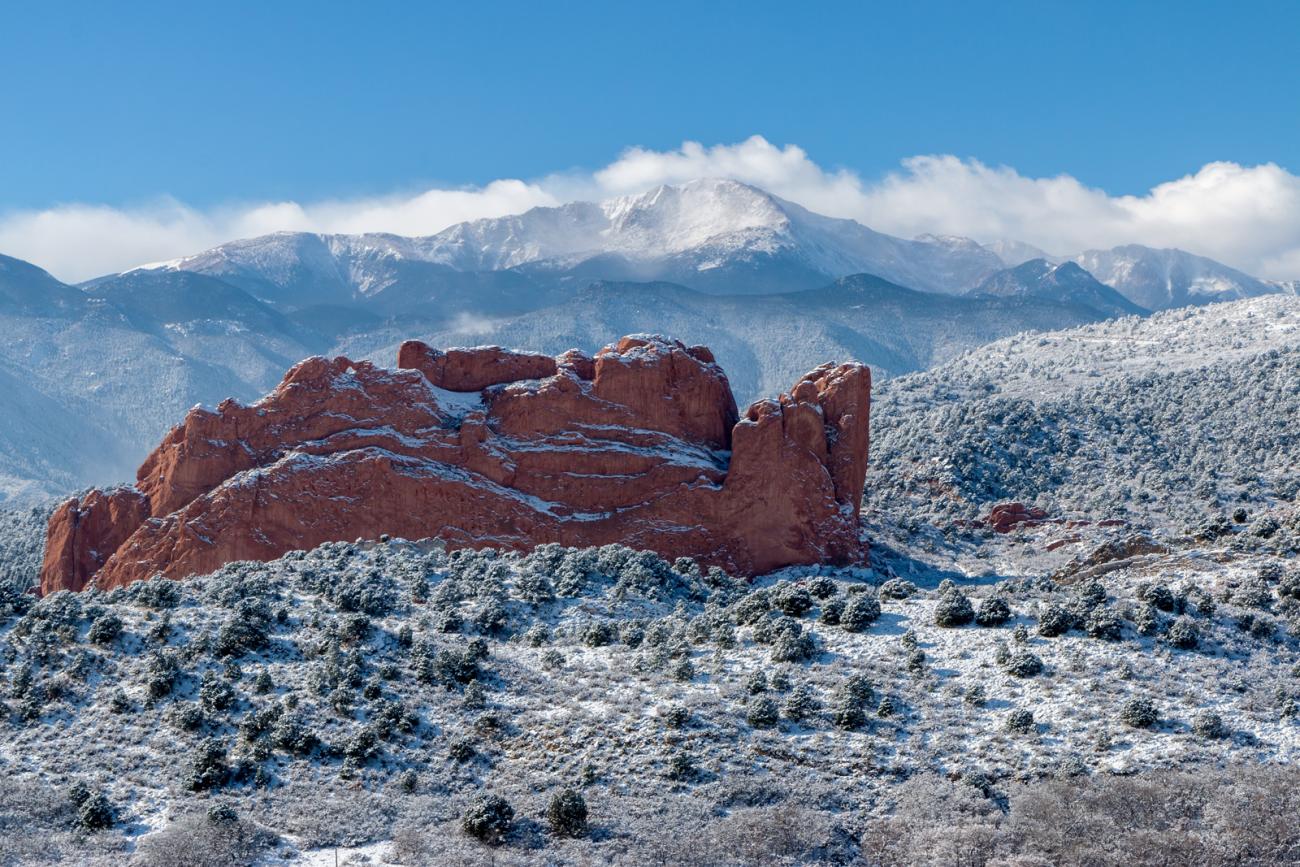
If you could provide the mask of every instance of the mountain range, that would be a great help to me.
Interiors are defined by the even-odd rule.
[[[864,361],[882,378],[929,368],[985,343],[1022,332],[1057,329],[1156,310],[1295,290],[1294,284],[1270,283],[1184,251],[1128,246],[1060,258],[1014,240],[982,244],[960,237],[896,238],[850,220],[825,217],[751,186],[726,180],[700,180],[597,203],[580,202],[465,223],[426,237],[281,233],[233,242],[187,257],[67,286],[33,264],[0,255],[0,383],[0,502],[23,500],[129,479],[148,448],[194,403],[256,399],[293,363],[306,355],[342,353],[392,364],[397,343],[414,336],[438,345],[494,342],[556,353],[573,345],[592,351],[620,334],[653,330],[714,347],[742,403],[783,387],[804,371],[827,359]]]

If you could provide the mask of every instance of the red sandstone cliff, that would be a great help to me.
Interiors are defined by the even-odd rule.
[[[858,520],[868,452],[870,373],[862,364],[824,365],[801,379],[786,396],[754,403],[740,418],[726,378],[708,350],[656,337],[628,337],[590,357],[574,350],[556,358],[486,348],[440,352],[414,341],[402,345],[396,371],[341,358],[310,358],[293,367],[275,391],[248,407],[227,400],[214,411],[195,407],[142,464],[135,487],[70,500],[52,515],[40,590],[119,586],[160,573],[174,578],[213,570],[234,559],[265,560],[330,541],[393,536],[443,539],[451,546],[526,548],[545,541],[580,546],[619,542],[752,575],[790,564],[859,562],[866,554]]]

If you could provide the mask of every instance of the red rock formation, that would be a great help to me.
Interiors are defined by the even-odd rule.
[[[988,526],[998,533],[1009,533],[1021,526],[1033,527],[1048,521],[1048,514],[1043,510],[1036,507],[1027,507],[1024,503],[1016,502],[994,505],[985,520]]]
[[[747,576],[791,564],[860,562],[866,553],[858,520],[867,460],[870,374],[862,364],[824,365],[801,379],[787,395],[753,404],[740,419],[726,378],[708,350],[656,337],[627,337],[592,358],[573,351],[554,359],[491,348],[440,353],[414,341],[403,344],[397,371],[343,358],[310,358],[293,367],[275,391],[248,407],[227,400],[214,411],[195,408],[140,467],[136,488],[69,502],[52,517],[41,591],[119,586],[160,573],[173,578],[210,571],[235,559],[265,560],[330,541],[391,536],[444,539],[450,546],[527,548],[545,541],[580,546],[619,542],[672,557],[688,556]]]
[[[101,568],[107,559],[149,516],[148,499],[132,488],[120,488],[106,492],[93,490],[83,498],[73,498],[62,504],[51,516],[42,573],[42,594],[57,589],[80,591]],[[48,588],[45,581],[46,575],[58,577]]]

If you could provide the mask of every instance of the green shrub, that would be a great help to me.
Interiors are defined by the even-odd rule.
[[[223,744],[215,738],[208,738],[198,746],[192,758],[189,770],[185,781],[188,788],[194,791],[201,791],[220,787],[225,781],[229,773],[229,769],[226,764],[226,750]]]
[[[1032,677],[1042,672],[1043,668],[1042,660],[1034,654],[1026,650],[1015,650],[1009,657],[1005,665],[1006,671],[1013,676],[1023,678]]]
[[[893,578],[884,582],[879,589],[880,598],[900,600],[907,598],[917,593],[919,588],[912,582],[901,578]]]
[[[813,607],[814,603],[812,596],[806,589],[793,584],[781,584],[771,595],[771,600],[774,607],[790,617],[799,617],[805,614]]]
[[[1176,648],[1186,650],[1196,649],[1199,644],[1199,631],[1194,622],[1185,617],[1180,617],[1171,624],[1164,637],[1166,642]]]
[[[547,819],[551,830],[556,836],[575,837],[581,836],[586,833],[588,812],[585,800],[580,793],[571,789],[565,789],[552,796],[547,809]]]
[[[1197,713],[1193,718],[1191,728],[1194,734],[1205,739],[1220,739],[1227,735],[1227,729],[1220,715],[1209,711]]]
[[[114,614],[110,612],[101,615],[93,621],[86,637],[94,644],[103,645],[111,644],[122,632],[124,627],[121,619]]]
[[[846,602],[840,616],[840,627],[849,632],[860,632],[866,629],[880,617],[881,607],[875,595],[869,592],[860,592],[851,595]]]
[[[462,764],[473,759],[477,752],[473,740],[467,737],[461,736],[453,739],[448,745],[448,755],[452,760]]]
[[[813,714],[819,709],[819,705],[814,696],[811,688],[805,684],[801,684],[793,688],[783,704],[783,712],[787,719],[797,722],[801,722]]]
[[[855,730],[862,727],[866,723],[865,713],[859,705],[843,696],[832,710],[831,717],[833,724],[840,728],[847,730]]]
[[[1155,725],[1158,720],[1158,712],[1153,702],[1146,698],[1136,698],[1128,700],[1122,707],[1119,716],[1120,720],[1130,727],[1137,728],[1149,728]]]
[[[1075,616],[1071,611],[1063,606],[1054,603],[1043,606],[1040,610],[1039,615],[1038,633],[1045,637],[1055,637],[1064,634],[1074,627],[1076,621]]]
[[[100,792],[88,796],[77,806],[77,823],[80,828],[91,832],[108,829],[113,826],[115,819],[114,811],[106,796]]]
[[[825,624],[830,625],[838,625],[841,621],[843,611],[847,601],[844,597],[837,596],[827,600],[822,604],[820,612],[820,621]]]
[[[794,636],[787,634],[780,637],[772,646],[771,661],[776,662],[802,662],[814,658],[817,654],[816,644],[812,636],[807,633]]]
[[[975,621],[978,625],[985,627],[999,626],[1007,622],[1011,617],[1012,612],[1006,600],[999,596],[990,596],[982,600],[976,612]]]
[[[493,845],[500,844],[509,831],[514,819],[514,811],[510,804],[502,797],[490,794],[477,796],[462,815],[461,824],[462,830],[467,834],[483,842]]]
[[[1122,635],[1122,620],[1104,605],[1098,605],[1090,611],[1084,621],[1083,629],[1086,634],[1093,638],[1108,640],[1119,640]]]
[[[962,626],[973,622],[975,618],[975,612],[969,599],[959,589],[953,588],[941,594],[934,613],[934,621],[937,626],[949,628]]]
[[[1029,733],[1033,731],[1035,727],[1034,715],[1031,711],[1023,709],[1017,709],[1010,712],[1006,719],[1005,727],[1007,731],[1014,733]]]
[[[837,586],[833,580],[824,576],[819,576],[809,580],[806,585],[808,590],[812,596],[819,600],[826,600],[833,596],[837,593]]]
[[[662,715],[665,725],[670,728],[677,729],[683,728],[687,725],[689,718],[689,712],[686,707],[679,705],[671,705],[664,710]]]
[[[769,728],[775,725],[779,719],[779,709],[776,701],[766,696],[761,695],[751,697],[746,707],[746,721],[755,728]]]

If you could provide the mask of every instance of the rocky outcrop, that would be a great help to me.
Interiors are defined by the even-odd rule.
[[[994,505],[985,519],[986,524],[997,533],[1009,533],[1020,527],[1034,527],[1049,521],[1048,514],[1039,507],[1029,507],[1019,501]]]
[[[591,357],[575,350],[553,358],[490,347],[440,352],[415,341],[402,345],[395,371],[343,358],[310,358],[293,367],[275,390],[249,407],[228,400],[213,410],[195,407],[142,464],[135,487],[68,502],[52,516],[41,591],[121,586],[159,573],[174,578],[211,571],[235,559],[265,560],[330,541],[393,536],[442,539],[452,547],[526,548],[545,542],[582,546],[617,542],[752,575],[790,564],[861,562],[866,552],[858,520],[868,452],[870,373],[862,364],[822,365],[778,398],[760,401],[739,415],[727,379],[707,349],[645,335],[624,338]]]

